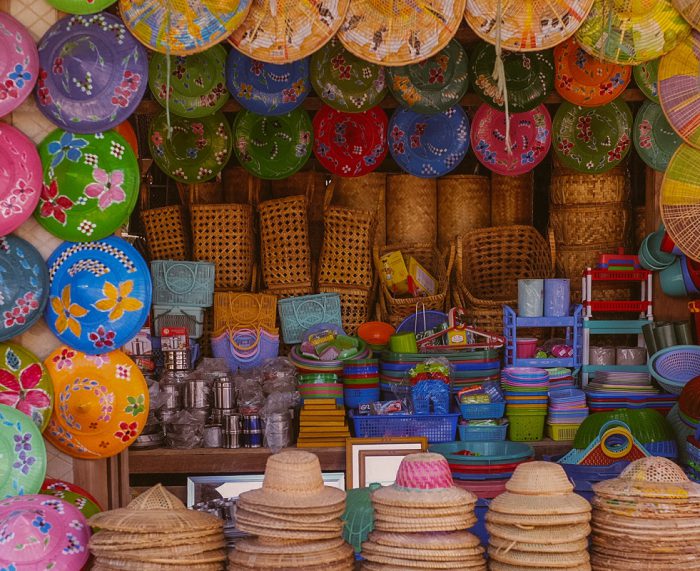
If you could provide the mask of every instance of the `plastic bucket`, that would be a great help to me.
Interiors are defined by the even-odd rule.
[[[537,338],[528,337],[522,338],[518,337],[516,340],[517,356],[521,359],[530,359],[535,357],[538,340]]]

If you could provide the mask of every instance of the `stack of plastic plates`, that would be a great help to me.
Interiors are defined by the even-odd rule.
[[[549,386],[550,392],[557,389],[574,388],[575,386],[575,380],[570,369],[559,367],[561,368],[546,369],[549,374],[550,385]]]
[[[549,375],[545,369],[526,367],[510,367],[503,370],[501,381],[506,400],[506,414],[510,415],[514,413],[529,412],[541,412],[546,415],[547,408],[549,384]]]
[[[550,390],[549,395],[549,405],[547,422],[550,424],[580,424],[588,415],[588,409],[586,405],[586,395],[582,390],[568,388],[570,389],[562,389]]]
[[[589,383],[586,389],[588,404],[591,413],[611,411],[617,409],[642,409],[649,408],[657,410],[663,414],[667,413],[675,404],[677,397],[671,394],[661,393],[656,387],[651,384],[651,378],[647,373],[610,371],[596,373],[595,379]]]

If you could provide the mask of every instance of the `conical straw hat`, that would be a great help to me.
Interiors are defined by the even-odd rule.
[[[535,567],[539,569],[550,569],[560,567],[570,567],[587,563],[590,559],[589,552],[585,549],[570,553],[533,553],[513,550],[507,551],[489,547],[488,552],[490,558],[494,560],[506,563],[525,566]]]
[[[236,513],[236,523],[239,528],[243,524],[249,524],[257,526],[263,526],[278,530],[295,530],[300,531],[304,530],[315,531],[334,531],[338,533],[342,533],[343,523],[339,517],[329,521],[312,522],[274,519],[266,516],[249,512],[244,509],[239,508]]]
[[[486,521],[491,523],[522,526],[523,528],[548,527],[586,523],[590,521],[591,517],[590,511],[585,513],[556,515],[532,515],[501,513],[489,510],[486,515]]]
[[[407,571],[406,567],[402,567],[397,565],[364,561],[360,569],[363,571]],[[486,564],[485,560],[480,562],[467,563],[462,567],[453,569],[452,571],[486,571]],[[433,569],[427,564],[421,569]]]
[[[211,530],[223,530],[223,521],[212,515],[186,509],[182,502],[166,490],[162,485],[158,484],[145,492],[132,501],[127,507],[98,513],[90,518],[89,522],[91,526],[105,530],[116,531],[151,533],[188,532]]]
[[[554,47],[572,36],[585,20],[593,4],[593,0],[569,0],[565,2],[551,2],[547,0],[526,0],[512,1],[500,0],[502,4],[501,44],[504,50],[513,51],[538,51]],[[465,17],[468,24],[477,35],[491,44],[496,44],[496,36],[498,29],[496,22],[497,7],[499,0],[467,0]]]
[[[517,565],[512,565],[495,561],[489,561],[489,567],[490,571],[534,571],[532,567],[528,567]],[[572,567],[561,567],[557,568],[557,571],[591,571],[591,567],[590,563],[586,563]]]
[[[219,537],[205,541],[198,541],[183,545],[175,546],[158,546],[155,544],[149,547],[139,546],[129,546],[117,552],[113,550],[100,548],[91,544],[90,549],[92,554],[96,556],[102,556],[110,558],[118,558],[132,560],[143,561],[144,559],[183,558],[187,559],[188,556],[201,554],[210,551],[222,549],[226,547],[226,542],[223,535],[219,533]]]
[[[339,548],[345,544],[342,538],[308,542],[309,541],[301,541],[293,543],[279,543],[273,544],[262,542],[257,538],[240,540],[236,542],[236,550],[243,553],[258,554],[288,554],[290,555],[323,551]]]
[[[339,546],[328,549],[316,550],[307,549],[307,551],[298,553],[252,553],[235,550],[229,555],[229,562],[234,570],[239,565],[245,567],[253,567],[257,569],[305,569],[312,565],[333,564],[347,562],[354,560],[354,551],[350,545],[344,543]]]
[[[283,64],[303,59],[323,47],[336,33],[343,22],[349,5],[349,0],[317,0],[313,2],[299,2],[295,0],[252,0],[252,6],[243,24],[235,30],[229,39],[234,48],[253,59],[270,63]]]
[[[574,488],[561,465],[550,462],[536,461],[518,465],[506,486],[507,491],[518,494],[538,496],[545,496],[559,494],[567,494],[573,492]]]
[[[414,548],[419,545],[422,549],[444,550],[455,549],[468,549],[480,546],[480,540],[474,534],[464,531],[459,531],[443,533],[419,533],[409,534],[377,531],[372,531],[369,536],[369,540],[376,544],[405,549]]]
[[[249,504],[271,507],[292,508],[299,509],[334,506],[345,501],[345,491],[324,485],[320,464],[317,456],[309,452],[289,450],[268,457],[262,488],[244,492],[238,498],[243,501],[242,505]]]
[[[507,551],[511,549],[524,552],[541,553],[564,553],[579,552],[588,548],[588,540],[585,538],[570,542],[554,544],[532,543],[528,543],[521,541],[507,540],[490,535],[489,541],[489,545],[500,551]]]
[[[672,0],[673,5],[691,26],[700,30],[700,4],[695,0]]]
[[[467,559],[477,559],[482,557],[484,552],[483,547],[479,546],[471,548],[438,550],[432,549],[424,549],[418,543],[412,548],[406,548],[392,547],[368,541],[362,544],[362,550],[363,556],[367,553],[372,553],[376,555],[381,555],[389,557],[393,556],[404,559],[426,562],[435,561],[463,561]]]
[[[102,530],[91,536],[90,547],[97,547],[103,550],[114,551],[119,551],[123,549],[135,549],[141,546],[145,547],[152,546],[172,546],[187,545],[196,542],[204,542],[221,537],[221,529],[210,530],[161,533],[138,533],[116,532]]]
[[[339,31],[338,37],[347,50],[364,60],[386,66],[397,66],[421,62],[440,51],[456,34],[464,12],[465,0],[433,0],[429,2],[415,2],[408,0],[352,0],[348,9],[345,21]]]
[[[586,523],[558,526],[527,528],[522,528],[517,526],[487,523],[486,528],[489,533],[490,537],[509,542],[516,541],[544,545],[554,545],[574,542],[586,537],[591,533],[591,526]]]

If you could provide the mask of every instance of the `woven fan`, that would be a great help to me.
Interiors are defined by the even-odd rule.
[[[696,29],[700,29],[700,4],[695,0],[672,0],[672,4],[689,23]]]

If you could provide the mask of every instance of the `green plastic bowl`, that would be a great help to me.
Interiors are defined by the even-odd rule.
[[[676,258],[676,260],[668,267],[659,272],[659,276],[662,290],[667,295],[673,297],[687,297],[688,293],[685,285],[680,258]]]
[[[628,425],[633,435],[640,443],[663,442],[675,439],[674,432],[665,417],[655,410],[651,409],[619,409],[614,411],[595,413],[588,416],[578,428],[573,444],[574,449],[586,449],[598,436],[603,425],[610,420],[620,420]]]

